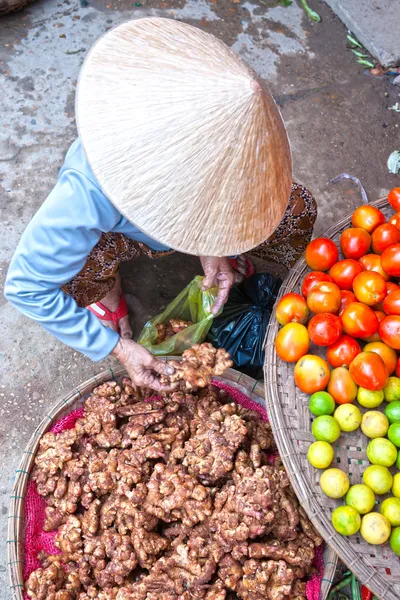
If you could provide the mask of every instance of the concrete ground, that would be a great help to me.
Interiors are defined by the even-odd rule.
[[[373,77],[356,63],[355,57],[346,47],[346,29],[325,4],[313,0],[309,3],[322,15],[322,23],[309,22],[296,0],[287,8],[272,0],[142,0],[140,6],[129,0],[37,0],[27,10],[0,19],[0,180],[2,232],[0,238],[1,275],[4,280],[8,264],[22,231],[53,185],[66,150],[76,135],[74,116],[74,92],[79,69],[88,50],[97,38],[112,26],[126,20],[147,15],[157,15],[185,20],[221,37],[250,63],[268,83],[280,106],[289,131],[294,159],[294,177],[312,190],[319,203],[318,234],[356,206],[360,196],[351,182],[328,186],[328,180],[344,171],[359,177],[364,183],[371,199],[381,197],[400,180],[389,174],[386,165],[389,154],[399,147],[400,114],[388,109],[399,100],[400,88],[392,85],[387,77]],[[0,436],[2,452],[0,499],[0,540],[6,540],[7,511],[14,473],[28,439],[36,426],[59,397],[111,363],[112,359],[94,364],[56,341],[35,324],[18,313],[0,296],[1,375],[0,388]],[[199,270],[197,259],[175,254],[158,262],[143,260],[124,266],[123,275],[136,334],[148,317],[160,311]],[[0,555],[0,598],[9,598],[4,545]]]

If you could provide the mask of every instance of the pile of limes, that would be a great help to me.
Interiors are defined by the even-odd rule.
[[[335,509],[332,515],[332,524],[339,533],[345,536],[353,535],[359,531],[362,537],[370,544],[383,544],[389,539],[391,547],[396,554],[400,555],[400,471],[393,476],[389,468],[395,466],[400,470],[400,400],[394,400],[388,403],[383,413],[377,410],[369,410],[363,414],[357,406],[352,403],[337,405],[331,395],[325,391],[318,391],[309,398],[309,409],[315,418],[312,424],[312,433],[316,441],[309,446],[308,459],[312,466],[319,469],[326,469],[320,476],[320,486],[325,495],[335,499],[344,498],[346,504]],[[367,446],[366,453],[370,464],[363,474],[363,483],[350,486],[349,476],[339,468],[329,468],[334,458],[334,444],[342,432],[352,432],[359,428],[370,440]],[[358,403],[365,408],[376,409],[390,395],[384,390],[380,393],[358,388]],[[381,503],[380,512],[374,511],[377,495],[388,494],[391,490],[392,496],[387,498]]]

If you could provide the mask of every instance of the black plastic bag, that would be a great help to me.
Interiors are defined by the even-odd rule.
[[[231,290],[229,298],[221,315],[215,318],[207,338],[217,347],[223,347],[229,352],[234,363],[234,367],[248,375],[257,378],[261,377],[264,358],[263,344],[269,319],[282,281],[267,273],[253,275]]]

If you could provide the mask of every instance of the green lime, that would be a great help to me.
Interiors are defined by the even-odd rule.
[[[359,427],[361,423],[362,417],[361,413],[357,406],[350,403],[340,405],[335,411],[334,417],[339,424],[341,430],[345,432],[350,432],[355,430]]]
[[[364,516],[362,519],[360,531],[361,536],[370,544],[376,545],[380,545],[384,543],[389,539],[391,532],[391,527],[389,522],[385,516],[376,512],[371,512]]]
[[[309,400],[309,409],[312,414],[317,417],[323,415],[330,415],[334,412],[335,408],[335,402],[332,396],[327,392],[322,391],[312,394]]]
[[[386,386],[383,391],[384,391],[384,397],[387,402],[391,402],[400,400],[400,378],[396,377],[389,377],[388,382]]]
[[[333,511],[332,516],[332,523],[334,527],[341,535],[348,536],[355,534],[360,528],[361,523],[361,519],[360,515],[354,507],[350,506],[339,506]]]
[[[375,438],[369,442],[367,447],[366,452],[368,458],[371,463],[377,465],[381,465],[385,467],[390,467],[396,462],[398,453],[396,447],[392,442],[385,438]]]
[[[360,405],[366,408],[375,408],[379,406],[383,402],[384,398],[384,394],[383,390],[375,391],[368,390],[359,386],[357,397],[357,399]]]
[[[398,467],[396,468],[400,470],[400,452],[399,450],[396,462],[396,465],[394,466]]]
[[[393,477],[393,484],[391,490],[392,493],[394,497],[400,498],[400,473],[396,473]]]
[[[324,471],[321,475],[320,480],[320,486],[322,490],[328,497],[337,499],[342,497],[348,492],[350,485],[349,477],[345,472],[340,469],[336,468],[329,468]]]
[[[358,484],[351,486],[346,496],[346,504],[356,509],[358,513],[363,514],[370,512],[373,508],[375,504],[375,496],[372,490],[367,486],[363,484]]]
[[[312,426],[312,433],[316,440],[331,443],[335,442],[339,438],[341,431],[338,422],[331,416],[327,415],[323,415],[318,417],[313,421]]]
[[[388,430],[387,435],[389,439],[395,446],[400,447],[400,423],[395,422],[391,424]]]
[[[392,532],[390,536],[390,544],[391,548],[396,555],[400,556],[400,527],[397,527],[392,530]]]
[[[327,468],[331,463],[334,457],[334,451],[331,445],[326,442],[322,441],[316,441],[309,446],[307,457],[310,464],[316,468],[323,469]]]
[[[388,420],[384,414],[379,411],[368,411],[362,416],[361,426],[361,430],[367,437],[372,438],[384,437],[388,431],[389,425]]]
[[[392,486],[393,482],[393,477],[389,469],[383,466],[379,465],[370,465],[365,471],[363,475],[363,483],[369,487],[376,494],[380,495],[388,493]]]
[[[392,527],[396,527],[400,526],[400,498],[394,497],[389,497],[383,501],[380,508],[380,512],[387,518],[390,523]]]
[[[400,401],[394,401],[386,405],[384,412],[390,423],[400,422]]]

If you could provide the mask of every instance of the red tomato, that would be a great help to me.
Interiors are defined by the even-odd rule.
[[[359,228],[349,228],[344,230],[340,238],[340,247],[345,258],[349,258],[357,260],[367,253],[371,244],[371,237],[369,233],[363,229]]]
[[[355,210],[352,216],[352,222],[353,228],[361,228],[365,230],[369,233],[372,233],[379,225],[384,224],[386,220],[384,214],[380,210],[375,207],[366,204],[361,206]]]
[[[391,277],[383,270],[381,262],[381,256],[374,254],[367,254],[359,259],[359,262],[366,271],[373,271],[378,273],[383,276],[386,281]]]
[[[321,346],[329,346],[338,340],[342,332],[342,324],[340,319],[332,313],[321,313],[312,317],[308,325],[308,333],[311,341],[315,344]]]
[[[304,325],[297,323],[290,323],[286,325],[278,332],[275,343],[276,351],[279,357],[286,362],[296,362],[308,352],[310,343],[309,337],[307,329]]]
[[[338,250],[333,241],[327,238],[318,238],[311,241],[308,245],[305,252],[305,259],[307,264],[312,270],[323,271],[328,271],[333,264],[338,260]]]
[[[383,308],[386,315],[400,315],[400,289],[397,289],[388,294],[385,299],[383,303]]]
[[[327,390],[332,396],[337,404],[342,404],[351,403],[356,399],[358,388],[351,376],[348,369],[345,367],[339,367],[332,370],[329,381]]]
[[[310,290],[316,283],[323,281],[327,281],[332,282],[332,277],[328,274],[321,271],[312,271],[306,275],[303,281],[301,290],[302,294],[306,299]]]
[[[395,375],[396,377],[400,377],[400,356],[397,361],[396,369],[395,371]]]
[[[388,201],[389,203],[395,211],[400,211],[400,187],[396,187],[391,190],[388,195]]]
[[[309,311],[305,299],[300,295],[296,293],[288,293],[283,296],[279,302],[276,309],[276,319],[281,325],[285,325],[291,322],[306,323],[309,317]]]
[[[376,333],[369,337],[363,339],[368,343],[381,341],[378,331]],[[379,310],[374,310],[375,315],[377,316],[378,322],[379,324],[382,320],[382,319],[386,317],[386,315],[383,311]]]
[[[345,290],[341,290],[341,302],[339,310],[339,316],[341,316],[341,314],[346,306],[353,302],[357,302],[356,296],[353,292]]]
[[[388,248],[393,245],[398,243],[399,239],[399,234],[398,230],[395,225],[388,223],[379,226],[372,234],[372,250],[377,254],[381,254]]]
[[[389,223],[393,225],[398,229],[400,229],[400,212],[397,212],[396,214],[392,216],[389,220]]]
[[[323,358],[315,355],[307,354],[301,358],[296,364],[294,371],[294,377],[296,385],[306,394],[312,394],[317,391],[321,391],[325,389],[328,383],[330,375],[329,366]]]
[[[397,363],[397,355],[394,349],[391,348],[384,343],[380,341],[366,344],[364,348],[364,352],[375,352],[381,357],[384,362],[387,369],[389,376],[395,371]]]
[[[391,276],[396,277],[400,277],[400,244],[396,244],[388,248],[384,251],[381,257],[382,266],[385,271]]]
[[[383,342],[392,348],[396,350],[400,350],[400,315],[392,315],[384,317],[379,325],[379,334]]]
[[[363,267],[359,262],[352,259],[344,259],[334,264],[330,270],[329,274],[331,275],[333,281],[340,289],[345,290],[352,290],[353,281],[356,276],[363,271]]]
[[[370,306],[376,305],[384,299],[386,295],[386,281],[380,274],[374,271],[364,271],[355,277],[353,284],[353,289],[358,301]]]
[[[387,291],[387,295],[388,295],[394,291],[398,290],[400,289],[399,285],[395,284],[394,282],[388,281],[386,284]]]
[[[309,293],[307,299],[307,304],[310,310],[311,311],[316,314],[327,312],[332,313],[337,313],[340,307],[341,299],[340,290],[336,284],[329,282],[320,282],[313,287]]]
[[[389,375],[384,362],[378,354],[374,352],[360,352],[350,365],[349,369],[351,377],[356,384],[368,390],[375,391],[383,389],[387,384]]]
[[[376,315],[372,309],[364,304],[356,302],[347,306],[342,313],[341,318],[344,331],[349,335],[357,338],[364,339],[371,337],[377,332],[379,323]]]
[[[357,341],[352,337],[344,334],[334,343],[328,347],[326,355],[328,362],[335,368],[345,366],[349,366],[356,356],[361,352],[361,348]]]

